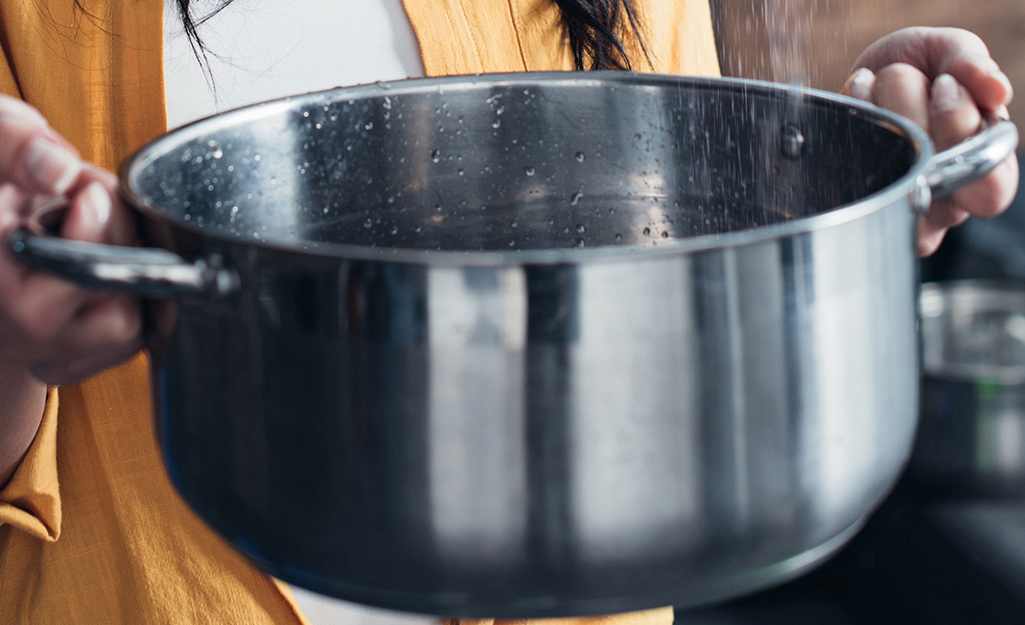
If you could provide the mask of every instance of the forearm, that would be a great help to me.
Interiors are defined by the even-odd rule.
[[[0,361],[0,489],[7,484],[34,439],[42,418],[46,397],[47,386],[36,379],[23,368]]]

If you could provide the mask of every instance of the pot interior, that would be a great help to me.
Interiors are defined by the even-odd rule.
[[[517,75],[418,80],[334,90],[226,113],[170,133],[136,154],[122,173],[128,195],[143,210],[213,237],[301,249],[323,244],[453,251],[499,251],[626,245],[652,245],[704,235],[720,235],[780,224],[858,203],[902,178],[921,157],[921,146],[893,120],[838,99],[761,83],[646,76],[625,73]]]

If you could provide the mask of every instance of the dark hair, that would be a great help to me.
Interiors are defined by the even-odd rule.
[[[632,0],[552,0],[559,6],[567,30],[576,70],[628,70],[633,68],[624,44],[624,37],[633,33],[648,65],[653,65],[642,36],[640,21]],[[196,28],[211,18],[234,0],[224,0],[213,12],[195,17],[190,9],[190,0],[175,0],[179,15],[194,52],[206,69],[208,52]]]
[[[632,31],[649,66],[653,65],[645,45],[637,13],[631,0],[553,0],[560,8],[568,33],[575,66],[579,70],[628,70],[633,68],[623,43],[623,37]]]

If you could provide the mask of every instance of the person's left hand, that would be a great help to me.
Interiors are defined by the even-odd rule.
[[[1013,89],[980,38],[968,31],[951,28],[909,28],[892,33],[869,46],[855,62],[854,69],[842,92],[853,97],[873,103],[907,117],[929,133],[938,151],[946,149],[980,131],[983,111],[995,113],[997,117],[1006,118]],[[948,229],[965,221],[969,216],[990,217],[1003,212],[1014,198],[1018,183],[1018,160],[1012,155],[991,171],[986,177],[946,198],[934,200],[927,214],[918,221],[918,251],[921,256],[932,254],[938,247]]]

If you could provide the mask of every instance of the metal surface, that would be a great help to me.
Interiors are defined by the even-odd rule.
[[[35,235],[27,229],[17,229],[8,239],[9,248],[22,259],[36,267],[61,275],[85,287],[152,298],[214,296],[227,297],[238,289],[238,276],[233,270],[220,268],[220,259],[215,256],[190,262],[171,252],[155,248],[118,247]]]
[[[905,120],[846,98],[753,82],[591,73],[514,75],[421,80],[313,94],[221,115],[172,133],[141,150],[122,169],[123,189],[144,215],[147,239],[188,259],[218,258],[240,277],[235,296],[148,302],[155,396],[166,462],[174,483],[203,518],[267,570],[286,580],[344,598],[397,609],[469,616],[530,616],[604,613],[664,605],[696,605],[791,578],[841,545],[887,492],[909,454],[917,413],[915,212],[930,190],[922,182],[934,164],[927,136]]]
[[[981,494],[1019,494],[1025,492],[1025,287],[1007,283],[967,280],[924,284],[921,297],[924,380],[922,390],[921,424],[910,468],[911,475],[920,487],[939,492]]]
[[[955,146],[930,162],[930,172],[927,177],[933,197],[944,197],[964,187],[981,177],[1009,155],[1013,154],[1018,142],[1018,135],[1016,127],[1013,123],[997,118],[988,113],[984,122],[988,130]]]

